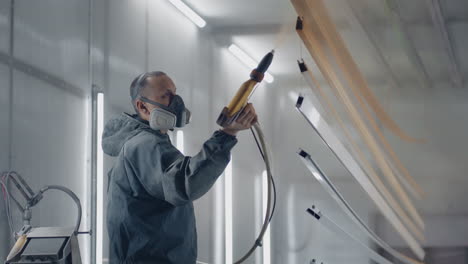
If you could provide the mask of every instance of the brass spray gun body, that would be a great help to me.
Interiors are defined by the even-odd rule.
[[[223,127],[230,125],[233,121],[237,119],[238,115],[242,112],[242,110],[246,105],[251,95],[254,91],[257,85],[263,80],[265,73],[269,67],[273,59],[274,51],[273,49],[272,51],[266,54],[263,58],[258,65],[256,69],[252,70],[250,75],[250,79],[243,83],[230,103],[222,111],[217,120],[217,124]]]

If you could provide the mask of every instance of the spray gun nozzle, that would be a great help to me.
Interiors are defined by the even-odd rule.
[[[258,65],[256,69],[253,70],[250,76],[251,78],[252,79],[258,82],[261,82],[263,79],[265,73],[268,69],[272,62],[274,55],[275,50],[272,50],[264,56]]]

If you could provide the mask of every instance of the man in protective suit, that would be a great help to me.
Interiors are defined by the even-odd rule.
[[[150,72],[139,75],[132,83],[129,90],[136,115],[122,114],[106,123],[103,135],[102,146],[105,153],[117,158],[113,167],[109,172],[108,200],[107,205],[107,223],[110,245],[110,263],[162,263],[195,264],[197,256],[197,237],[193,201],[207,193],[230,161],[230,151],[237,142],[236,135],[238,131],[248,129],[258,120],[252,104],[247,105],[237,120],[230,126],[217,131],[206,141],[198,154],[192,157],[183,155],[171,144],[167,131],[176,127],[182,127],[189,122],[190,114],[181,97],[176,94],[176,87],[170,77],[162,72]]]

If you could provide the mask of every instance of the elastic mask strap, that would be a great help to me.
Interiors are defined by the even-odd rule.
[[[144,102],[157,106],[161,107],[163,109],[168,111],[172,113],[172,111],[170,111],[170,110],[166,105],[162,104],[159,103],[151,100],[145,97],[141,96],[140,97],[139,99]]]

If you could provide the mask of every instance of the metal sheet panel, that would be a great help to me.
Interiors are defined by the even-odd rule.
[[[20,173],[35,191],[46,185],[56,184],[66,186],[76,193],[80,199],[85,212],[86,208],[87,182],[89,175],[87,175],[87,138],[89,134],[89,128],[87,124],[86,98],[76,96],[22,73],[14,71],[13,129],[12,144],[13,163],[12,168]],[[52,191],[44,195],[44,199],[33,210],[32,225],[37,226],[73,226],[76,218],[76,209],[74,203],[62,193]],[[83,218],[83,228],[88,215],[84,213]]]
[[[468,52],[466,52],[466,44],[468,40],[468,36],[466,33],[468,30],[468,23],[463,23],[453,23],[448,26],[448,31],[452,38],[452,43],[454,50],[455,56],[460,66],[460,70],[464,76],[465,80],[468,73]]]
[[[130,82],[139,74],[145,71],[145,44],[146,40],[145,35],[145,15],[146,1],[142,0],[131,1],[121,0],[109,1],[109,28],[105,34],[108,34],[107,47],[109,56],[108,58],[109,68],[108,83],[109,87],[105,87],[108,91],[106,98],[106,102],[116,107],[129,112],[132,109],[130,101],[129,90]],[[153,34],[160,35],[155,32]]]
[[[5,150],[0,152],[0,171],[8,170],[8,159],[9,139],[8,130],[10,126],[9,123],[9,106],[10,108],[9,95],[10,86],[9,83],[9,69],[5,65],[1,64],[0,65],[0,127],[3,129],[0,129],[0,149]],[[10,237],[10,231],[8,226],[4,203],[2,198],[0,202],[0,241],[8,241]],[[0,248],[0,258],[1,260],[5,259],[8,253],[9,249],[9,243],[1,243]]]
[[[7,52],[9,51],[9,44],[10,38],[9,40],[10,30],[10,22],[9,24],[10,16],[9,17],[10,9],[10,1],[0,1],[0,51]]]
[[[8,156],[9,140],[8,136],[9,122],[9,113],[10,103],[9,98],[10,92],[9,69],[5,64],[0,64],[0,122],[2,129],[0,129],[0,149],[5,150],[0,153],[0,171],[8,170]]]
[[[468,15],[468,2],[466,1],[454,0],[442,0],[444,1],[440,1],[441,6],[445,17],[450,21],[451,20],[453,21],[466,19]]]
[[[15,4],[14,49],[14,56],[43,70],[83,89],[87,89],[88,79],[88,22],[89,18],[88,5],[88,1],[75,0],[67,1],[53,0],[31,1],[27,1],[17,0]]]
[[[424,258],[424,251],[419,243],[405,225],[404,225],[399,216],[393,209],[385,198],[375,186],[374,182],[369,179],[360,165],[342,143],[329,126],[328,123],[321,119],[321,115],[317,110],[314,105],[300,97],[296,106],[299,111],[315,131],[322,139],[336,156],[342,165],[346,167],[349,171],[361,185],[366,192],[375,203],[381,211],[392,224],[395,229],[407,243],[420,260]],[[317,101],[315,99],[311,101]]]
[[[148,6],[149,10],[158,10],[158,12],[149,12],[148,37],[148,60],[149,69],[154,70],[162,70],[169,74],[174,80],[178,87],[178,92],[182,97],[186,98],[190,96],[190,91],[195,87],[191,87],[198,68],[204,68],[203,58],[199,58],[200,60],[195,61],[196,54],[199,52],[197,48],[197,33],[199,29],[168,1],[149,1]]]
[[[191,78],[186,87],[181,87],[180,92],[183,96],[193,114],[191,124],[184,130],[186,155],[194,155],[199,151],[203,143],[210,137],[214,130],[215,125],[215,120],[210,118],[210,103],[212,99],[210,71],[212,68],[211,62],[213,45],[211,39],[208,34],[200,33],[194,37],[190,37],[193,46],[194,52],[193,56],[195,57],[191,64],[187,65],[188,69],[194,73],[186,76]],[[207,194],[195,202],[195,214],[197,221],[198,243],[198,260],[209,263],[214,263],[212,258],[214,247],[213,239],[214,231],[214,187]]]

